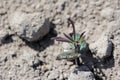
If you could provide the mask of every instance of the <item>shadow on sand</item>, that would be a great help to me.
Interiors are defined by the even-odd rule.
[[[102,69],[106,69],[114,67],[114,56],[113,55],[114,45],[113,45],[112,49],[112,53],[111,51],[112,55],[111,56],[103,58],[104,59],[101,59],[98,57],[93,53],[92,54],[90,50],[86,51],[88,52],[83,52],[83,54],[81,56],[82,61],[83,65],[86,65],[91,71],[94,75],[96,80],[107,80],[107,78],[103,71],[102,70]]]

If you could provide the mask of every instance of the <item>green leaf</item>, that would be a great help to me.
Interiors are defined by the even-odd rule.
[[[83,37],[80,38],[80,34],[76,34],[76,41],[78,41],[81,46],[80,49],[81,51],[83,48],[87,48],[87,44]],[[75,43],[74,41],[73,43],[69,43],[72,48],[75,49],[74,43]]]
[[[75,41],[79,41],[80,37],[80,34],[76,33],[75,36]]]
[[[81,44],[80,50],[86,49],[87,48],[87,44],[84,40]]]
[[[77,58],[80,57],[80,53],[76,53],[73,51],[67,51],[69,52],[64,52],[58,55],[57,58],[58,59],[63,59],[72,60]]]
[[[69,43],[73,50],[74,48],[75,50],[74,42],[73,43]]]

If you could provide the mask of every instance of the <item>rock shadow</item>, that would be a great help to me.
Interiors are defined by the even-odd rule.
[[[55,44],[54,43],[54,41],[50,39],[53,37],[56,37],[57,36],[57,32],[54,30],[56,26],[54,25],[56,24],[50,23],[50,29],[49,33],[40,40],[35,42],[29,42],[25,40],[22,41],[25,41],[26,45],[27,45],[31,48],[37,51],[39,51],[39,52],[44,50],[51,45]]]
[[[10,34],[12,35],[6,35],[2,41],[0,42],[3,44],[8,44],[13,42],[12,36],[14,36],[14,34]]]

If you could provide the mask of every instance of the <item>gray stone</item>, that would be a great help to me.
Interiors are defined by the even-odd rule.
[[[102,35],[101,36],[98,40],[93,43],[89,45],[89,47],[91,51],[92,52],[96,54],[96,56],[97,56],[102,59],[103,58],[111,56],[113,48],[113,43],[112,42],[107,35],[104,34]]]
[[[23,66],[21,65],[27,65],[29,67],[33,67],[34,68],[38,66],[43,64],[41,60],[36,56],[37,52],[33,50],[29,49],[31,48],[25,47],[19,50],[21,51],[18,53],[17,54],[17,58],[14,62],[14,64],[19,65]]]
[[[101,14],[100,12],[101,16],[109,20],[113,20],[114,13],[114,9],[113,9],[109,7],[108,8],[104,8],[101,12]]]
[[[91,72],[87,66],[82,66],[76,69],[69,75],[68,80],[95,80],[93,73]]]
[[[8,59],[8,57],[5,53],[1,53],[0,60],[0,65],[4,64]]]
[[[57,80],[57,79],[59,76],[59,72],[56,68],[56,70],[50,72],[49,77],[48,75],[48,80],[52,80],[56,79]]]
[[[120,30],[120,19],[116,20],[118,21],[113,21],[107,24],[108,28],[107,31],[108,33],[113,35],[116,36],[120,36],[116,34],[119,34]]]
[[[22,63],[27,63],[29,66],[34,67],[38,65],[41,65],[42,63],[34,54],[30,53],[26,53],[22,55],[21,55],[20,59]],[[20,63],[19,62],[19,64],[20,64]]]
[[[0,8],[0,15],[4,15],[7,14],[7,13],[6,9],[2,8],[1,10]]]
[[[9,20],[10,26],[13,31],[17,33],[18,36],[28,41],[33,42],[31,41],[36,41],[44,37],[49,31],[49,29],[50,23],[48,18],[45,18],[44,14],[38,13],[39,12],[31,13],[27,13],[19,11],[18,11],[14,12],[14,13],[10,15]]]
[[[116,10],[114,13],[114,19],[116,20],[120,19],[120,10]]]
[[[64,78],[63,74],[60,74],[59,79],[60,80],[64,80]]]

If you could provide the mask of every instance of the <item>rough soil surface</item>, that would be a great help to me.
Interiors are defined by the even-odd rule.
[[[120,0],[0,0],[0,80],[120,80]],[[62,43],[51,40],[52,37],[59,36],[63,36],[63,33],[69,33],[72,31],[72,27],[67,27],[68,25],[67,20],[69,17],[75,22],[76,30],[79,33],[85,32],[85,39],[89,45],[91,52],[96,54],[96,57],[90,57],[88,56],[85,60],[85,64],[78,67],[71,62],[66,60],[56,60],[57,55],[61,53],[65,47],[70,47]],[[46,21],[49,17],[49,21],[47,23]]]

